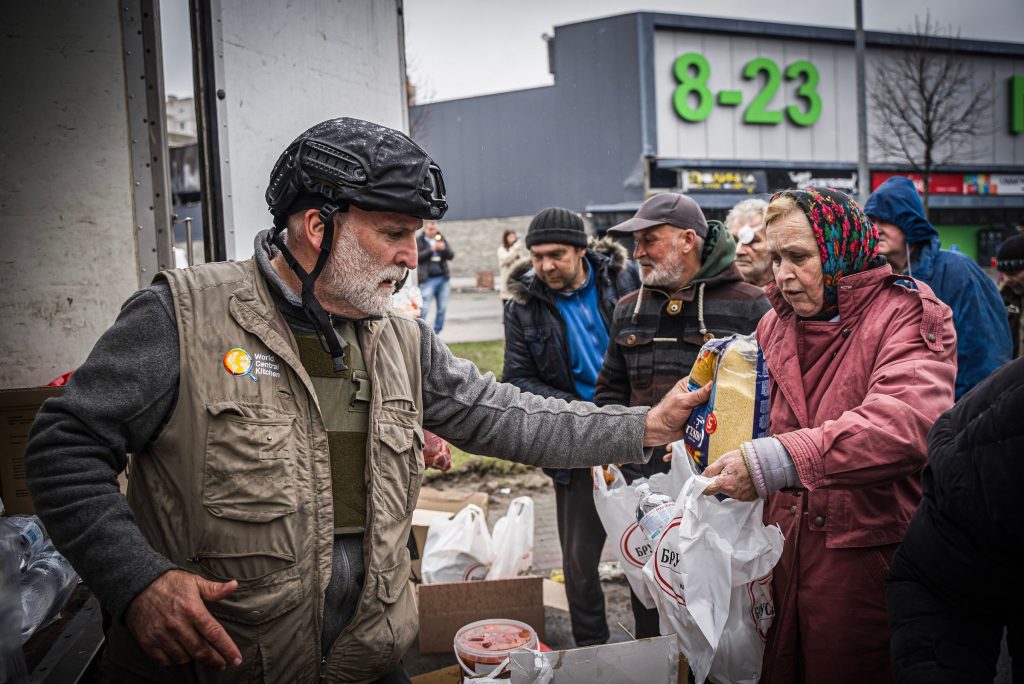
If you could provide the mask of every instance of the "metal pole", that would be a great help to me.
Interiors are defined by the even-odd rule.
[[[857,113],[858,159],[858,180],[859,200],[862,205],[866,202],[870,193],[870,183],[868,161],[866,86],[865,64],[864,60],[865,44],[862,9],[862,0],[855,0],[855,48]]]
[[[185,224],[186,250],[188,267],[195,266],[193,251],[192,222],[193,221],[192,217],[187,217],[182,220]]]

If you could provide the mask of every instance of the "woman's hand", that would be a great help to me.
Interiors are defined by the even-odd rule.
[[[704,492],[705,496],[721,493],[739,501],[752,501],[758,498],[757,494],[748,469],[739,450],[735,450],[725,454],[705,469],[702,475],[714,479]]]

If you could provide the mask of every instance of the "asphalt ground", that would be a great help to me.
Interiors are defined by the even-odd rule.
[[[497,292],[484,290],[468,289],[464,290],[454,286],[447,310],[445,325],[439,338],[446,343],[476,342],[502,340],[504,336],[502,314],[502,302]],[[433,324],[434,312],[430,311],[428,321]]]

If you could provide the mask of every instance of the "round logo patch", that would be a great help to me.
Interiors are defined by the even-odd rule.
[[[223,358],[223,365],[226,371],[233,376],[249,376],[255,383],[257,379],[253,373],[253,361],[251,356],[244,349],[238,348],[233,348],[226,353]]]

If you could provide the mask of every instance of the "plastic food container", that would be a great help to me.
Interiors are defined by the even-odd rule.
[[[505,661],[511,651],[522,649],[538,649],[539,643],[538,636],[534,629],[525,623],[510,619],[494,618],[477,621],[464,626],[456,634],[454,640],[454,650],[465,674],[470,675],[489,674]]]

